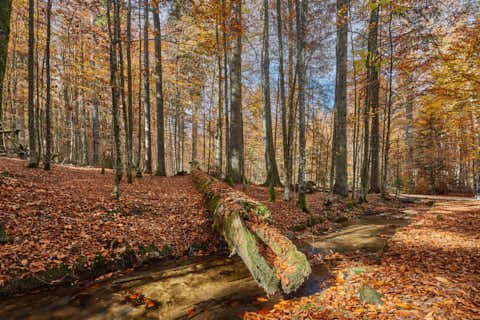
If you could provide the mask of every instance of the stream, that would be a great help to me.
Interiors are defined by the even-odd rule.
[[[239,257],[228,258],[224,256],[217,255],[206,257],[195,257],[183,262],[173,261],[160,265],[146,266],[117,279],[113,279],[86,287],[61,287],[48,291],[11,298],[3,300],[0,306],[0,319],[28,319],[32,320],[61,319],[89,319],[96,320],[119,319],[193,319],[197,320],[232,319],[241,319],[245,311],[257,311],[270,308],[282,299],[291,299],[314,294],[321,291],[330,275],[327,267],[323,264],[312,266],[312,275],[296,293],[287,297],[278,294],[267,299],[263,290],[256,283]],[[300,235],[296,245],[306,253],[326,253],[330,250],[342,252],[361,250],[376,251],[383,250],[387,239],[393,235],[396,229],[407,224],[407,219],[387,216],[365,216],[353,223],[345,224],[340,231],[314,237],[307,233]]]

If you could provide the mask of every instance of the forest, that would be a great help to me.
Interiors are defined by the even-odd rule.
[[[480,126],[480,1],[473,0],[0,0],[0,297],[0,316],[7,319],[479,319],[480,310]]]

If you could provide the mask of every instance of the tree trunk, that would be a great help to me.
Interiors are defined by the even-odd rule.
[[[380,84],[379,79],[380,59],[378,49],[378,38],[379,8],[380,4],[375,2],[372,13],[374,18],[370,25],[369,43],[371,42],[372,45],[370,53],[372,59],[370,64],[372,80],[372,87],[370,103],[370,108],[372,116],[371,137],[371,167],[370,188],[370,192],[375,193],[380,193],[379,180],[379,104],[379,96]]]
[[[114,199],[119,199],[119,187],[122,176],[122,164],[121,147],[119,121],[119,82],[117,78],[117,53],[119,37],[118,32],[112,32],[112,26],[110,14],[111,6],[111,1],[114,3],[114,15],[113,26],[117,25],[117,22],[119,18],[119,5],[118,0],[112,0],[107,0],[107,10],[108,26],[110,38],[110,71],[111,75],[110,77],[112,85],[112,107],[113,129],[114,143],[115,147],[116,159],[115,186],[112,195]]]
[[[223,101],[222,75],[222,60],[220,50],[217,54],[218,88],[218,102],[217,121],[217,125],[215,139],[215,174],[220,177],[222,176],[223,160],[222,154],[223,150],[223,126],[222,122]],[[220,47],[220,40],[219,36],[218,23],[216,25],[216,39],[217,47]],[[221,20],[225,19],[222,15]],[[219,22],[219,18],[217,18],[217,22]],[[224,38],[223,41],[227,41]]]
[[[95,95],[93,99],[92,118],[92,128],[93,150],[93,157],[92,161],[95,166],[99,164],[99,138],[100,140],[99,133],[99,105],[98,107],[99,102],[96,96]]]
[[[192,155],[191,166],[191,170],[200,168],[200,164],[198,160],[198,118],[196,106],[193,106],[192,115]]]
[[[3,102],[3,82],[5,73],[8,54],[8,46],[10,35],[10,19],[12,8],[12,0],[0,0],[0,130],[4,128],[3,121],[4,117]],[[4,150],[5,146],[3,142],[3,135],[0,144],[0,148]]]
[[[138,29],[139,44],[138,63],[138,76],[139,80],[138,101],[138,123],[137,144],[138,146],[136,164],[136,177],[142,177],[141,161],[142,157],[141,155],[142,151],[142,44],[141,37],[142,33],[141,20],[141,7],[139,4],[138,9],[138,22],[139,20]]]
[[[224,103],[225,125],[225,141],[226,173],[226,177],[230,177],[231,165],[230,142],[230,122],[229,93],[231,93],[231,83],[229,87],[228,72],[228,66],[229,66],[227,46],[226,18],[224,17],[222,20],[223,32],[222,30],[223,40],[223,48],[224,74],[223,78],[224,82]],[[222,11],[225,12],[226,8],[225,0],[222,0]]]
[[[155,173],[158,176],[166,176],[165,154],[164,114],[164,108],[163,85],[162,57],[161,38],[161,30],[159,14],[159,10],[157,6],[154,10],[153,14],[154,18],[155,36],[155,52],[156,64],[155,68],[156,76],[156,101],[157,123],[157,167]]]
[[[334,139],[335,147],[335,151],[333,155],[335,159],[335,178],[334,193],[345,197],[348,196],[348,177],[347,154],[347,130],[346,126],[347,110],[347,58],[348,36],[348,0],[337,0],[337,34],[336,57],[336,76],[335,99],[335,135]]]
[[[353,32],[351,32],[352,64],[353,73],[354,91],[354,115],[353,150],[353,170],[352,193],[352,200],[356,198],[357,176],[358,150],[358,146],[359,126],[360,117],[358,105],[357,92],[357,70],[355,62],[355,58],[356,56],[354,43],[353,38]]]
[[[283,156],[284,164],[284,168],[285,176],[288,168],[289,151],[288,140],[287,113],[287,109],[285,89],[284,61],[283,26],[281,0],[276,0],[277,27],[277,31],[279,51],[279,95],[281,107],[282,134],[283,148],[284,158]],[[284,194],[284,200],[289,200],[289,194],[290,182],[285,178],[285,189],[287,190]]]
[[[126,138],[127,140],[127,182],[132,184],[133,156],[133,94],[132,71],[131,42],[131,15],[132,9],[131,0],[128,0],[127,17],[127,41],[126,45],[127,65],[127,107],[128,112],[127,117],[128,134]]]
[[[242,0],[239,0],[234,3],[233,31],[235,38],[233,41],[233,52],[231,72],[232,99],[231,108],[230,148],[231,160],[231,169],[229,177],[229,181],[232,183],[242,183],[244,179],[244,156],[243,133],[242,96],[242,32],[241,28],[242,24]]]
[[[387,184],[388,166],[390,145],[391,123],[391,115],[392,101],[393,87],[392,89],[393,81],[393,55],[394,51],[393,42],[392,31],[393,9],[393,5],[391,2],[390,6],[389,29],[388,28],[389,35],[390,53],[389,76],[389,89],[387,105],[387,123],[385,144],[384,153],[384,161],[382,179],[382,186],[381,190],[384,197],[387,195]]]
[[[193,171],[192,177],[197,187],[204,197],[209,212],[213,215],[214,227],[227,241],[232,255],[238,253],[256,281],[270,295],[276,293],[281,288],[287,294],[296,291],[310,275],[311,268],[304,254],[298,251],[294,244],[273,227],[267,224],[271,217],[268,208],[250,198],[243,193],[235,190],[199,171]],[[270,253],[268,259],[261,253],[266,251]]]
[[[407,160],[407,173],[408,185],[409,191],[413,191],[415,186],[413,170],[414,169],[413,154],[413,100],[414,100],[412,84],[413,82],[413,77],[410,73],[407,78],[407,84],[409,92],[407,95],[407,99],[405,109],[407,122],[405,128],[405,135],[408,155]]]
[[[361,180],[361,192],[360,201],[362,202],[367,200],[367,196],[369,184],[369,162],[370,148],[369,144],[370,140],[369,120],[371,107],[375,104],[375,108],[378,107],[378,73],[376,65],[378,53],[377,49],[378,15],[378,7],[377,0],[372,0],[372,7],[370,16],[368,38],[368,50],[366,62],[367,78],[366,99],[363,116],[364,118],[364,147]]]
[[[307,211],[306,203],[305,186],[306,151],[305,116],[305,70],[306,72],[304,57],[304,47],[305,27],[304,29],[305,14],[307,6],[307,0],[295,0],[296,4],[297,38],[297,54],[298,86],[299,124],[299,156],[298,179],[299,186],[298,190],[297,207],[303,211]]]
[[[34,17],[35,13],[34,8],[34,0],[29,0],[29,11],[28,54],[28,120],[29,142],[29,162],[28,167],[33,168],[38,167],[38,161],[36,149],[35,119],[34,116],[34,90],[35,92],[34,84],[34,45],[35,41],[34,34]]]
[[[145,147],[145,172],[151,174],[152,172],[152,160],[151,137],[151,122],[150,109],[151,111],[150,97],[149,74],[150,74],[149,67],[149,49],[148,45],[149,41],[149,5],[147,0],[144,4],[144,68],[144,105]]]
[[[46,132],[46,149],[44,161],[44,170],[50,170],[51,150],[52,146],[51,127],[51,112],[50,108],[51,100],[51,83],[50,60],[50,53],[51,31],[51,16],[52,0],[48,0],[47,5],[47,27],[46,46],[45,50],[46,68]],[[0,99],[0,105],[1,103],[1,97]]]
[[[264,4],[263,8],[264,12],[263,20],[264,24],[263,35],[262,62],[262,92],[264,112],[265,130],[265,135],[267,151],[267,183],[271,186],[281,186],[281,183],[276,162],[275,151],[273,141],[273,137],[271,109],[270,78],[269,36],[269,9],[268,0],[264,0]]]

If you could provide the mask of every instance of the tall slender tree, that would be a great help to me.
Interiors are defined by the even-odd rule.
[[[222,15],[217,16],[216,32],[217,56],[217,64],[218,92],[217,96],[218,100],[217,125],[215,137],[215,165],[219,175],[222,176],[223,160],[223,115],[223,104],[222,69],[222,54],[220,50],[220,42],[219,25],[220,21],[224,19],[222,11]],[[222,40],[225,41],[225,39]]]
[[[151,113],[150,91],[149,78],[150,74],[149,65],[149,1],[144,1],[144,110],[145,148],[145,173],[152,173],[152,159],[151,136],[151,118],[150,111]]]
[[[384,159],[382,178],[382,184],[381,191],[384,198],[387,194],[387,184],[388,168],[390,148],[391,124],[392,105],[393,85],[393,60],[394,48],[392,27],[393,17],[393,3],[390,3],[389,24],[388,28],[389,46],[390,51],[389,54],[389,78],[387,108],[387,115],[386,132],[384,152]]]
[[[231,169],[229,175],[229,181],[232,183],[242,183],[244,180],[244,154],[242,102],[242,0],[236,0],[234,3],[234,15],[232,23],[232,27],[234,36],[233,45],[233,54],[231,64],[231,84],[232,90],[231,113],[230,144],[231,162]]]
[[[34,0],[29,0],[29,10],[28,43],[28,114],[29,148],[29,160],[28,167],[33,168],[38,168],[38,160],[36,146],[36,138],[34,110],[35,110],[34,99],[35,86],[34,81],[34,73],[35,61],[34,56],[35,36],[34,32],[35,20],[34,22],[35,14],[35,5]]]
[[[305,186],[306,154],[305,109],[305,70],[306,72],[304,55],[305,37],[305,17],[307,5],[307,0],[295,0],[296,4],[297,44],[297,61],[298,83],[298,94],[299,116],[299,154],[298,177],[298,186],[299,184],[298,192],[297,207],[303,211],[307,211],[306,201]]]
[[[372,116],[371,135],[371,153],[370,151],[371,159],[370,189],[369,191],[373,193],[380,193],[379,174],[379,159],[380,147],[379,140],[380,142],[379,109],[379,102],[380,80],[379,82],[380,59],[378,47],[379,13],[381,2],[375,2],[372,4],[375,11],[375,21],[370,26],[372,34],[371,37],[371,45],[372,43],[371,51],[372,57],[371,66],[372,86],[370,104],[370,112]]]
[[[348,0],[337,0],[337,33],[336,56],[336,76],[335,99],[335,124],[334,137],[335,151],[333,155],[335,164],[335,178],[334,193],[344,196],[348,196],[347,146],[347,129],[346,125],[347,111],[347,58],[348,36]]]
[[[161,30],[158,3],[154,9],[153,15],[155,32],[155,53],[156,63],[155,68],[156,78],[156,104],[157,126],[157,165],[155,175],[160,176],[166,176],[165,153],[164,114],[163,82],[162,59],[161,36]]]
[[[108,26],[110,41],[110,77],[112,92],[112,108],[113,130],[114,145],[116,157],[115,166],[116,164],[115,173],[115,182],[112,195],[114,199],[119,199],[119,187],[122,177],[122,169],[123,171],[122,163],[121,144],[120,137],[119,114],[119,102],[120,98],[119,87],[119,83],[117,75],[118,69],[117,55],[119,36],[118,32],[116,32],[115,27],[119,18],[119,5],[118,0],[107,0],[107,14]],[[111,13],[111,1],[114,5],[114,11],[113,26],[112,28]]]
[[[138,10],[138,32],[139,42],[138,65],[138,77],[139,81],[138,98],[138,120],[137,147],[136,170],[136,177],[142,177],[141,163],[142,155],[142,94],[142,43],[141,38],[142,34],[141,11],[141,5],[139,1]]]
[[[127,40],[126,44],[127,66],[127,112],[128,110],[127,119],[128,124],[127,141],[127,182],[132,184],[133,152],[133,92],[132,69],[131,44],[131,25],[132,5],[131,0],[128,0],[127,17]]]
[[[263,7],[263,34],[262,61],[262,91],[264,114],[264,130],[267,159],[266,167],[267,169],[267,184],[273,188],[273,186],[280,186],[281,184],[276,161],[275,152],[273,141],[273,135],[271,109],[270,77],[269,35],[269,7],[268,0],[264,0]]]
[[[10,19],[12,8],[12,0],[0,0],[0,130],[4,129],[3,128],[3,124],[2,122],[4,117],[3,102],[3,82],[6,69],[6,65],[8,53],[8,47],[10,32]],[[1,142],[3,148],[3,138]]]
[[[371,8],[368,33],[368,49],[366,62],[367,76],[367,84],[364,110],[363,115],[364,120],[363,147],[363,159],[361,175],[361,189],[360,202],[366,201],[369,190],[369,182],[370,136],[370,120],[369,122],[371,107],[375,102],[378,107],[378,93],[377,89],[379,88],[378,79],[378,73],[376,65],[378,52],[377,47],[378,19],[379,21],[378,7],[377,0],[371,0]]]
[[[229,98],[231,90],[231,84],[229,87],[228,68],[228,55],[227,46],[228,38],[227,40],[226,22],[227,18],[226,7],[226,0],[222,0],[222,34],[223,42],[222,40],[223,48],[223,65],[224,95],[224,104],[225,126],[225,145],[226,153],[225,151],[226,163],[226,176],[228,177],[230,173],[231,167],[230,139],[230,111],[229,102],[231,101]]]
[[[46,123],[46,150],[44,160],[44,170],[50,170],[51,148],[52,141],[51,132],[51,81],[50,58],[51,30],[51,18],[52,0],[48,0],[47,5],[47,33],[46,38],[45,57],[46,69],[45,67],[46,77],[46,103],[45,107],[46,117],[45,119]]]
[[[284,157],[283,155],[284,164],[284,172],[287,173],[288,169],[289,157],[288,134],[287,115],[288,113],[287,108],[285,88],[284,58],[283,24],[282,13],[282,0],[276,0],[277,29],[278,44],[279,50],[279,95],[281,107],[282,136],[283,148]],[[285,173],[285,179],[284,200],[287,201],[289,200],[290,190],[290,183],[286,177]]]

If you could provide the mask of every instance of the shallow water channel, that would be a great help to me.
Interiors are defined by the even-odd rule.
[[[238,257],[228,258],[224,256],[196,257],[184,262],[171,262],[158,266],[150,266],[109,281],[84,288],[66,287],[34,294],[3,300],[0,306],[0,319],[29,319],[33,320],[54,319],[96,319],[100,320],[117,319],[240,319],[245,311],[257,311],[272,306],[281,299],[292,299],[320,292],[330,276],[327,267],[323,265],[314,266],[312,276],[293,296],[285,297],[279,294],[266,300],[264,291],[257,285],[244,265]],[[306,232],[298,243],[302,251],[313,252],[364,250],[377,251],[383,249],[386,239],[395,233],[396,228],[406,225],[405,219],[375,216],[363,218],[352,224],[346,225],[339,231],[318,237],[313,237]],[[148,303],[136,303],[132,297],[145,296],[155,303],[154,307],[148,307]]]

